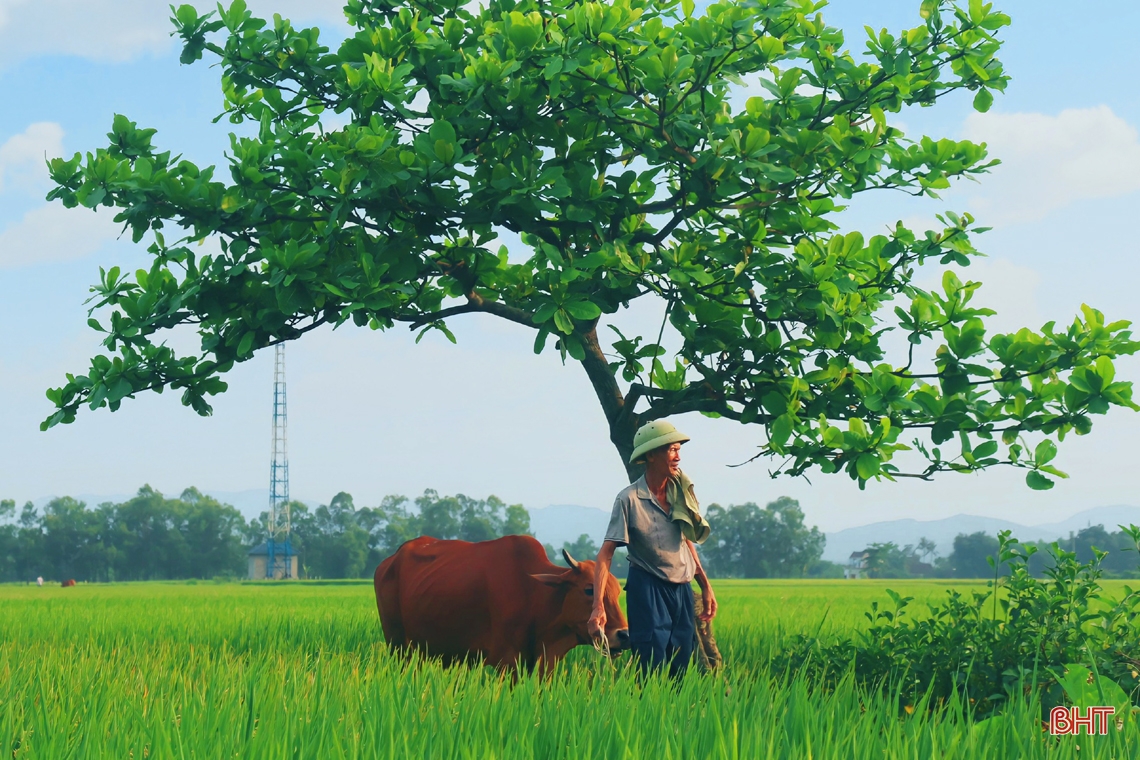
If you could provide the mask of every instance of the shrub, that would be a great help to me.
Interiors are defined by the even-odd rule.
[[[1064,700],[1063,673],[1078,662],[1134,695],[1140,688],[1140,633],[1136,625],[1140,593],[1125,585],[1121,600],[1102,599],[1100,582],[1105,552],[1094,550],[1094,558],[1084,564],[1054,541],[1048,550],[1054,561],[1041,580],[1029,575],[1028,560],[1038,548],[1022,545],[1005,530],[999,534],[998,556],[988,558],[995,575],[986,592],[971,592],[969,599],[956,590],[948,590],[946,600],[930,606],[929,617],[914,617],[908,607],[912,599],[887,590],[891,603],[881,609],[877,601],[866,614],[872,625],[855,639],[826,643],[817,636],[798,634],[784,643],[774,662],[779,670],[804,670],[826,686],[833,686],[850,669],[859,683],[881,689],[896,689],[914,705],[929,691],[928,705],[938,706],[956,692],[980,719],[998,712],[1014,693],[1039,690],[1044,713]],[[1140,551],[1140,529],[1133,525],[1125,531]]]

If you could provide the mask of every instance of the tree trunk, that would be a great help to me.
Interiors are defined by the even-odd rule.
[[[598,340],[595,323],[588,331],[581,333],[586,350],[585,358],[581,362],[590,380],[601,405],[609,427],[610,439],[616,450],[631,484],[644,473],[644,466],[628,462],[634,449],[633,442],[634,435],[639,425],[639,416],[627,402],[605,357]]]

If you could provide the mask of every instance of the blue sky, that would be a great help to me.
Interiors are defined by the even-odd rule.
[[[40,433],[37,423],[51,411],[43,393],[98,350],[97,334],[87,329],[84,302],[101,266],[143,266],[146,253],[118,237],[109,216],[47,205],[43,157],[99,148],[116,112],[158,131],[156,143],[202,163],[221,163],[228,125],[210,123],[222,106],[216,70],[203,63],[181,67],[169,31],[167,3],[148,0],[0,0],[0,360],[0,498],[33,499],[64,493],[129,493],[145,482],[170,493],[189,485],[230,492],[267,486],[272,362],[268,352],[233,370],[211,418],[199,418],[170,393],[129,400],[118,413],[84,413],[75,424]],[[883,195],[854,204],[843,225],[872,234],[899,218],[921,227],[944,209],[969,210],[995,229],[977,240],[988,256],[967,274],[986,283],[980,299],[1000,310],[999,328],[1069,320],[1084,301],[1117,318],[1136,319],[1137,244],[1134,223],[1140,192],[1140,102],[1134,78],[1140,58],[1131,36],[1140,25],[1140,6],[1123,0],[1071,3],[1020,0],[996,4],[1014,18],[1002,57],[1014,81],[988,114],[973,114],[965,97],[900,115],[907,133],[983,140],[1006,163],[980,184],[967,183],[934,202]],[[309,336],[288,348],[292,491],[301,498],[325,501],[342,489],[369,505],[389,493],[417,494],[426,487],[478,496],[491,494],[532,507],[568,502],[607,508],[624,479],[582,368],[531,353],[528,330],[478,316],[453,321],[458,347],[433,334],[417,346],[401,329],[385,335],[349,327]],[[1139,416],[1122,411],[1098,421],[1091,436],[1062,445],[1059,465],[1074,476],[1047,494],[1029,491],[1015,471],[945,477],[936,483],[872,484],[862,493],[844,476],[771,480],[763,464],[727,469],[750,455],[759,434],[730,422],[686,417],[675,421],[692,436],[684,461],[705,503],[765,502],[786,493],[799,499],[810,520],[829,530],[898,516],[932,519],[967,511],[1036,524],[1104,503],[1140,503],[1133,486],[1133,452],[1140,451]],[[849,48],[863,50],[863,24],[896,30],[917,24],[918,0],[836,0],[823,15],[847,31]],[[251,8],[321,25],[332,40],[344,31],[339,1],[261,0]],[[1140,377],[1140,361],[1121,362],[1124,377]]]

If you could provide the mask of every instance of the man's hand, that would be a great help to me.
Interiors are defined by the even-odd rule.
[[[595,607],[588,622],[588,634],[594,639],[600,638],[605,639],[605,629],[607,617],[603,606]]]
[[[698,619],[703,622],[711,621],[717,612],[717,603],[711,585],[706,585],[702,592],[703,611],[698,615]]]

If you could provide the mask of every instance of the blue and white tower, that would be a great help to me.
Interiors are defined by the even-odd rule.
[[[275,346],[274,386],[273,397],[273,418],[269,521],[268,528],[266,578],[290,579],[294,574],[294,554],[291,544],[291,522],[289,502],[289,472],[287,450],[287,414],[284,345],[280,343]]]

